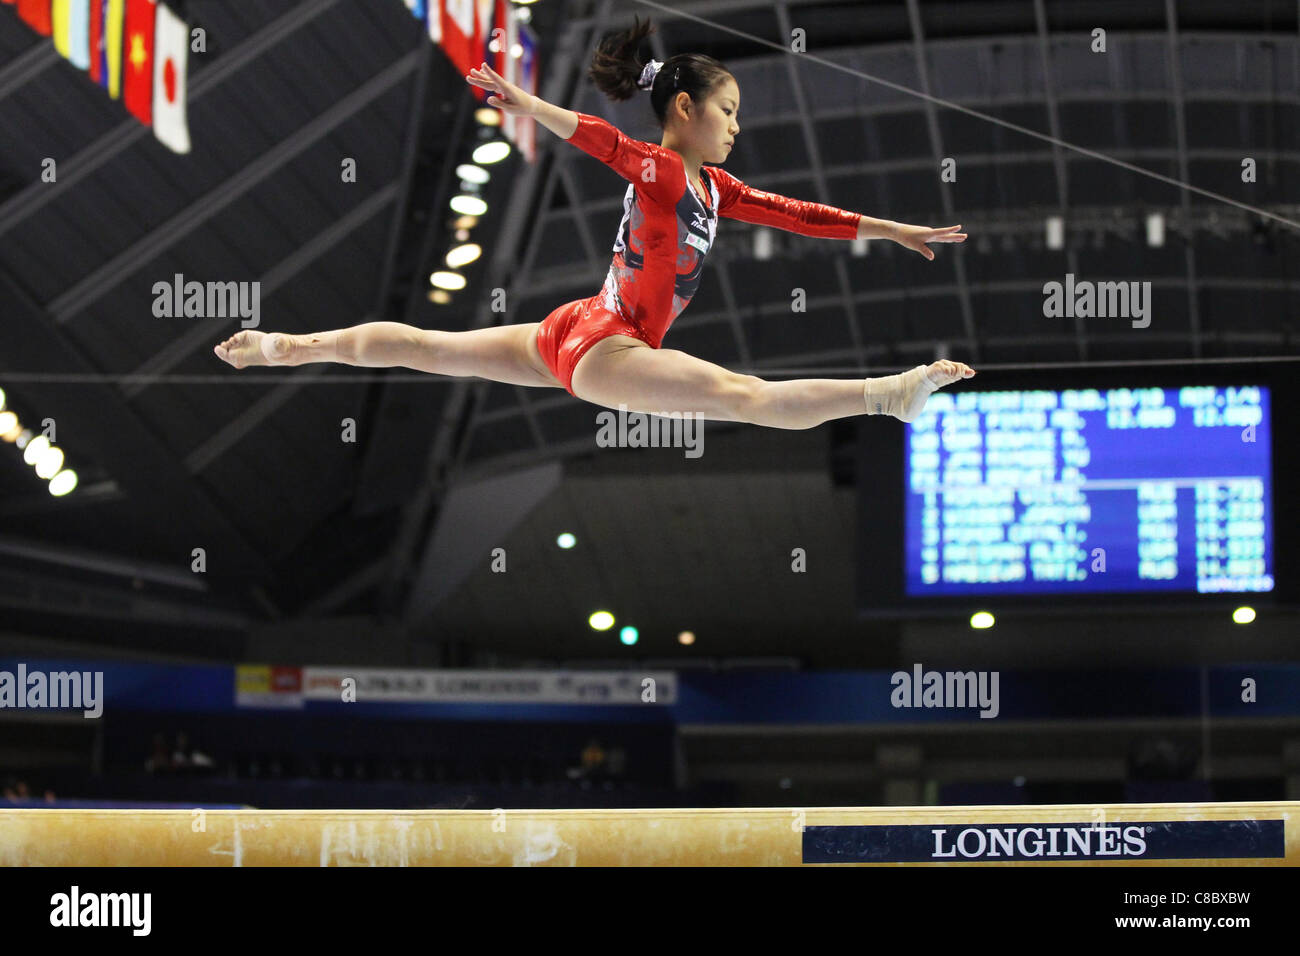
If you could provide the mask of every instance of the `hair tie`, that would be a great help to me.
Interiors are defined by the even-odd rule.
[[[663,63],[652,58],[645,66],[637,82],[637,86],[644,90],[650,90],[653,85],[656,76]]]

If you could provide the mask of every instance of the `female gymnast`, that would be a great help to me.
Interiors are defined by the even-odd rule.
[[[660,344],[669,327],[693,296],[720,216],[824,238],[888,238],[933,260],[927,243],[965,241],[959,225],[940,229],[896,223],[754,189],[712,163],[725,162],[739,133],[739,84],[719,61],[690,53],[641,65],[635,50],[655,27],[637,20],[632,29],[606,37],[598,46],[588,75],[610,99],[623,100],[644,89],[664,134],[660,145],[633,140],[601,118],[556,107],[510,83],[484,63],[465,77],[470,84],[493,92],[486,104],[512,115],[527,116],[607,165],[629,182],[611,266],[599,294],[559,306],[542,321],[455,332],[423,329],[384,320],[310,335],[243,330],[215,347],[215,354],[237,369],[257,365],[294,366],[314,362],[336,362],[365,367],[402,367],[450,376],[475,377],[516,385],[564,388],[577,398],[606,407],[650,414],[700,414],[707,419],[803,430],[833,419],[862,414],[886,414],[907,422],[918,417],[932,391],[976,373],[961,362],[942,360],[895,375],[874,378],[773,381],[738,373]]]

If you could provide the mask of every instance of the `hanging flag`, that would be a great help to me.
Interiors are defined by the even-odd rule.
[[[19,17],[37,32],[44,36],[52,36],[51,0],[18,0],[17,7]]]
[[[441,0],[441,37],[439,42],[443,50],[463,76],[468,74],[471,69],[481,64],[482,58],[477,55],[482,44],[475,45],[477,10],[476,0]]]
[[[520,85],[524,91],[532,95],[537,95],[539,83],[539,45],[536,37],[526,25],[520,24],[518,32],[519,41],[522,48]],[[535,117],[524,117],[519,125],[520,138],[517,143],[528,162],[536,162],[536,138],[537,122]]]
[[[121,93],[125,0],[100,0],[103,9],[102,22],[103,69],[100,82],[107,90],[111,98],[120,99]]]
[[[154,35],[156,11],[156,0],[126,0],[123,58],[124,90],[123,97],[124,105],[146,125],[152,125],[153,65]]]
[[[472,41],[474,52],[474,65],[478,65],[485,60],[492,62],[487,54],[486,47],[490,39],[489,30],[490,22],[494,5],[494,0],[475,0],[474,7],[474,32],[472,36]]]
[[[518,41],[518,20],[512,5],[502,0],[497,5],[497,17],[493,25],[493,32],[497,34],[499,45],[493,64],[495,70],[509,82],[519,85],[518,59],[513,56],[514,47]],[[516,142],[516,131],[520,118],[514,115],[502,114],[502,132],[511,142]]]
[[[191,146],[186,114],[187,58],[189,43],[189,26],[177,17],[167,6],[159,4],[157,8],[154,44],[153,123],[155,134],[158,140],[176,153],[189,153]]]
[[[88,43],[89,51],[89,75],[92,81],[99,85],[104,86],[104,59],[103,26],[104,0],[90,0],[89,15]]]
[[[429,36],[434,43],[441,45],[442,37],[442,25],[444,0],[428,0],[428,14],[427,19]]]
[[[49,23],[55,46],[60,56],[74,66],[85,70],[90,64],[90,56],[87,51],[87,36],[88,14],[90,14],[90,0],[53,0],[49,9]]]
[[[53,0],[51,7],[52,36],[57,52],[79,69],[86,70],[90,64],[88,43],[89,9],[90,0]]]

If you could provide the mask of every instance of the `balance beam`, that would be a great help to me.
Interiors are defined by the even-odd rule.
[[[942,807],[574,810],[324,810],[320,811],[28,809],[0,810],[0,866],[426,866],[587,865],[599,866],[912,865],[1300,865],[1300,841],[1294,825],[1300,802],[1249,803]]]

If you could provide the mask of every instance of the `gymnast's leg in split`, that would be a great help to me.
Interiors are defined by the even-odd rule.
[[[546,387],[563,387],[546,366],[535,343],[539,323],[526,323],[455,332],[422,329],[396,322],[378,321],[338,330],[305,334],[295,334],[242,330],[213,348],[217,356],[237,369],[255,366],[297,366],[321,361],[371,368],[398,367],[456,377],[477,377],[507,384]]]
[[[653,414],[699,414],[708,419],[788,429],[810,429],[828,420],[862,414],[885,414],[910,422],[921,412],[929,393],[976,373],[963,363],[943,360],[896,375],[865,379],[805,379],[775,382],[731,371],[678,350],[656,349],[631,336],[609,335],[588,349],[574,368],[571,391],[578,397],[604,407]],[[295,366],[315,362],[333,362],[363,367],[401,367],[442,375],[480,378],[509,384],[544,387],[564,387],[542,359],[536,340],[539,323],[525,323],[458,332],[421,329],[395,322],[372,322],[345,329],[303,335],[243,330],[213,348],[219,358],[236,368],[256,366]]]

